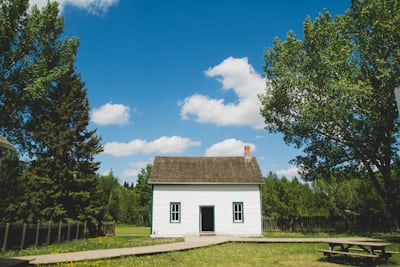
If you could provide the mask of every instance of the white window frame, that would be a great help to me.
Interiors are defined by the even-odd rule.
[[[233,222],[236,223],[244,223],[244,206],[243,202],[233,202],[232,208],[233,210]]]
[[[180,223],[181,221],[181,203],[179,202],[170,202],[170,223]]]

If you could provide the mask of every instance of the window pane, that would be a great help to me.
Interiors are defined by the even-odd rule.
[[[233,203],[233,218],[234,222],[239,223],[243,222],[243,203],[239,202],[235,202],[237,203]]]
[[[170,221],[176,223],[180,223],[180,203],[170,203]]]

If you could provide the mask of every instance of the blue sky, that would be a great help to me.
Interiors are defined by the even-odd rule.
[[[160,1],[150,0],[60,0],[61,12],[65,20],[65,35],[79,37],[80,44],[76,65],[87,87],[91,112],[90,129],[96,128],[105,150],[95,159],[101,162],[100,173],[104,174],[112,170],[121,182],[135,183],[137,174],[158,155],[189,156],[230,156],[243,155],[244,144],[249,144],[265,176],[270,171],[289,177],[296,175],[296,167],[288,162],[302,152],[284,144],[281,134],[272,134],[263,129],[263,119],[259,114],[260,104],[256,94],[264,93],[265,81],[262,75],[263,49],[271,47],[275,37],[284,38],[288,30],[293,30],[298,38],[302,38],[302,24],[307,15],[314,18],[326,8],[334,15],[343,14],[350,4],[348,0],[285,0],[277,1],[255,0],[178,0]],[[42,6],[46,1],[30,1]]]

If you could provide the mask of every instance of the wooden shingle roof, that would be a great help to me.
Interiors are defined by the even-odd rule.
[[[14,147],[6,138],[1,135],[0,136],[0,148],[2,148],[10,150],[15,151],[15,148]]]
[[[255,157],[156,157],[150,175],[149,184],[262,184],[265,182]]]

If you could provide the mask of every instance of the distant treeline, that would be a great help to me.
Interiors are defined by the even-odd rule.
[[[384,208],[383,201],[370,184],[368,180],[362,177],[344,173],[338,174],[337,178],[323,179],[311,182],[304,182],[300,181],[296,178],[290,179],[283,177],[279,177],[274,173],[270,173],[265,178],[262,195],[263,216],[288,218],[289,217],[316,216],[341,216],[349,214],[355,215],[376,216],[384,217]]]

